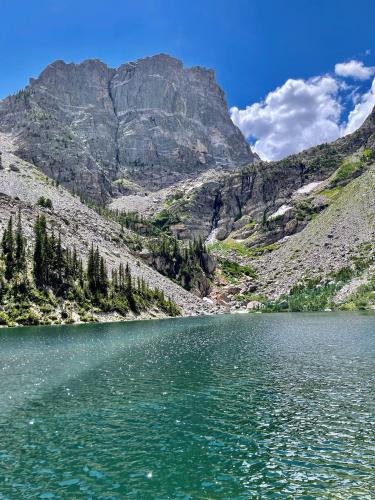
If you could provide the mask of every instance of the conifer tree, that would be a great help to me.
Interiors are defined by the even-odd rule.
[[[118,291],[118,271],[116,269],[112,269],[112,286],[115,293],[119,292]]]
[[[26,256],[25,239],[23,234],[21,216],[21,212],[19,209],[17,224],[15,239],[15,266],[18,272],[24,272],[26,269]]]
[[[128,262],[126,265],[125,272],[125,280],[124,284],[125,290],[126,295],[129,296],[132,294],[132,278],[131,273]]]
[[[15,265],[14,244],[13,223],[13,219],[14,218],[10,217],[6,228],[3,234],[2,245],[3,252],[5,263],[5,277],[8,281],[12,278],[14,270]]]
[[[44,215],[38,216],[34,225],[34,229],[35,243],[33,259],[34,263],[34,273],[35,285],[39,288],[43,288],[46,284],[48,273],[47,267],[48,261],[47,251],[46,244],[47,237],[46,230],[46,220]]]
[[[96,292],[95,291],[96,286],[95,277],[95,268],[94,249],[93,245],[92,243],[89,253],[87,267],[87,279],[89,288],[92,293]]]
[[[61,285],[63,282],[64,259],[64,255],[62,246],[61,241],[61,234],[59,231],[59,236],[56,244],[55,257],[55,266],[58,284]]]
[[[108,287],[108,278],[106,265],[105,261],[103,257],[100,257],[99,274],[99,289],[102,294],[106,296],[107,295]]]

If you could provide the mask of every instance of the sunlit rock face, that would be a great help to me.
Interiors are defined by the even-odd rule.
[[[17,137],[18,153],[38,166],[47,174],[73,189],[90,197],[100,199],[116,194],[128,184],[121,180],[130,180],[148,189],[158,189],[211,168],[230,170],[252,162],[255,158],[242,134],[230,119],[224,94],[216,82],[213,71],[199,67],[185,68],[179,60],[165,55],[159,55],[123,65],[114,71],[98,60],[89,60],[79,64],[67,64],[59,60],[47,67],[37,79],[32,79],[25,90],[0,102],[0,130],[13,133]]]

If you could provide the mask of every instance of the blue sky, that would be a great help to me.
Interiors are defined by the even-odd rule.
[[[375,54],[373,22],[375,18],[375,2],[371,0],[233,0],[178,0],[174,1],[80,0],[0,0],[1,23],[0,36],[0,98],[14,92],[26,84],[30,76],[36,77],[46,65],[56,59],[78,62],[87,58],[98,58],[113,66],[148,55],[164,52],[182,59],[185,65],[201,65],[214,68],[219,82],[225,91],[229,107],[234,106],[241,110],[265,99],[268,93],[285,84],[288,79],[308,79],[334,72],[335,64],[355,60],[363,62],[366,67],[375,66]],[[339,89],[336,99],[341,103],[340,116],[335,118],[341,126],[358,97],[368,91],[372,81],[368,79],[348,82],[350,89]],[[258,138],[250,125],[246,134],[254,143]],[[356,95],[351,105],[348,97],[353,91]]]

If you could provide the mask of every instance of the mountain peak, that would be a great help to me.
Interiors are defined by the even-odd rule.
[[[124,191],[129,182],[138,185],[139,189],[156,190],[212,168],[233,169],[252,162],[255,157],[240,131],[231,121],[223,92],[216,82],[214,71],[199,67],[185,68],[180,60],[166,54],[156,54],[112,69],[98,59],[89,59],[77,64],[57,60],[46,67],[38,78],[30,81],[30,92],[23,95],[21,99],[6,98],[0,105],[0,131],[13,132],[17,137],[20,155],[33,162],[50,176],[90,197],[102,199]]]

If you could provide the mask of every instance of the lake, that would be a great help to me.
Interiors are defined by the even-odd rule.
[[[247,499],[251,498],[336,499],[374,499],[375,417],[375,315],[342,313],[233,315],[111,324],[9,329],[0,331],[0,499],[121,499]]]

